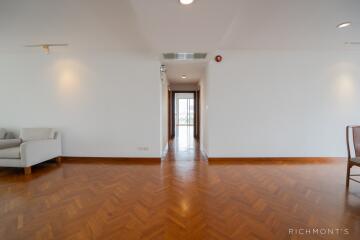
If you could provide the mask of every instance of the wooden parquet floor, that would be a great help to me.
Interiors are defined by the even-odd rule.
[[[244,163],[237,161],[220,161],[208,162],[203,159],[197,147],[185,150],[177,149],[175,143],[170,146],[168,158],[160,164],[131,161],[101,160],[88,160],[70,159],[65,161],[59,166],[51,162],[34,167],[32,176],[24,176],[21,169],[0,168],[0,239],[122,239],[126,240],[139,239],[203,239],[207,240],[218,239],[360,239],[360,185],[352,182],[349,193],[345,191],[345,161],[331,161],[303,163],[272,162]],[[327,228],[340,229],[340,234],[313,235],[289,234],[289,228],[297,229],[314,228]],[[344,234],[343,229],[348,229],[350,234]]]

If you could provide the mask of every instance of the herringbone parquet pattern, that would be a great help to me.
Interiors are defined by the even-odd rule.
[[[119,163],[114,160],[98,160],[85,161],[74,159],[67,160],[60,166],[50,162],[34,167],[32,176],[24,176],[21,170],[0,168],[0,239],[169,239],[173,240],[180,239],[247,239],[360,239],[360,185],[352,184],[349,193],[345,193],[345,161],[307,164],[265,163],[251,164],[235,162],[207,162],[202,159],[198,150],[178,151],[171,146],[168,159],[159,164],[134,164],[131,160]],[[348,228],[352,235],[288,235],[288,228]]]

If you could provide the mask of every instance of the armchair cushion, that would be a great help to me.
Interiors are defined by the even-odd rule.
[[[6,134],[6,130],[4,128],[0,128],[0,139],[4,139]]]
[[[25,167],[30,166],[61,156],[61,135],[57,131],[56,138],[54,139],[42,140],[28,141],[21,144],[20,147],[21,158],[25,163]]]
[[[11,147],[13,148],[0,149],[0,159],[20,159],[20,147]]]
[[[21,144],[21,140],[19,139],[0,139],[0,150],[3,149],[15,147],[19,146]]]
[[[55,131],[51,128],[23,128],[20,133],[20,137],[24,142],[38,140],[43,140],[54,139],[55,135]]]

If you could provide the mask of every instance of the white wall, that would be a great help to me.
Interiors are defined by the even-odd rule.
[[[23,127],[55,127],[60,129],[63,134],[63,145],[64,155],[69,156],[140,157],[159,157],[161,149],[160,144],[160,85],[159,62],[152,57],[137,53],[120,52],[72,53],[60,53],[54,52],[46,56],[39,48],[28,54],[0,54],[0,107],[1,111],[0,126],[5,128],[16,129]]]
[[[165,156],[168,145],[168,87],[168,82],[166,73],[162,73],[161,76],[161,115],[160,120],[161,120],[160,124],[161,134],[161,142],[160,144],[162,153],[162,157],[164,157]]]
[[[196,83],[189,83],[185,84],[177,83],[171,83],[170,86],[171,90],[174,91],[195,91],[199,89],[198,84]]]
[[[188,92],[179,92],[181,93],[176,93],[175,96],[175,101],[177,101],[179,99],[194,99],[194,93]]]
[[[208,154],[208,134],[207,117],[208,119],[207,110],[208,107],[207,102],[208,102],[207,98],[208,94],[207,75],[208,68],[205,68],[205,73],[202,77],[199,83],[200,91],[200,148],[202,152],[206,155]]]
[[[313,156],[345,156],[345,128],[347,124],[360,123],[360,57],[359,52],[353,51],[322,52],[292,51],[250,51],[222,52],[224,59],[221,63],[211,62],[208,68],[207,87],[208,122],[209,141],[207,150],[209,157],[276,157],[287,156],[292,157]]]

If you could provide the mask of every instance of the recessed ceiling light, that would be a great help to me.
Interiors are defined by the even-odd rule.
[[[195,1],[193,0],[180,0],[180,3],[183,5],[188,5],[193,3]]]
[[[343,28],[351,26],[351,22],[346,22],[342,23],[338,25],[337,24],[337,28]]]
[[[181,77],[182,79],[186,79],[187,78],[186,75],[182,75]]]

